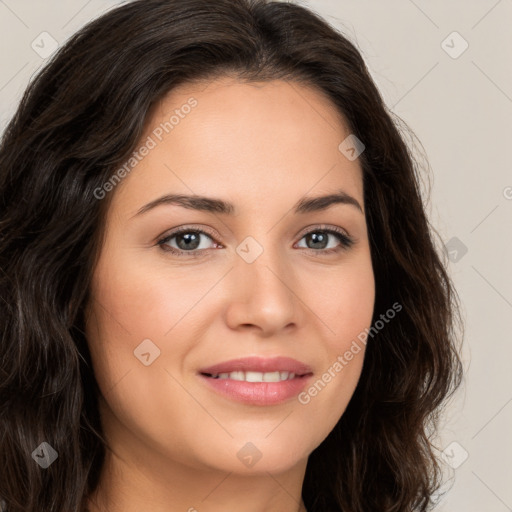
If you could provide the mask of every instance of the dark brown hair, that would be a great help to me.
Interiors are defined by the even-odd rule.
[[[441,474],[433,450],[433,437],[441,406],[460,383],[461,371],[455,327],[459,319],[457,295],[434,242],[434,231],[425,215],[417,163],[403,137],[398,118],[388,111],[355,45],[316,14],[293,3],[247,0],[137,0],[115,8],[88,24],[67,41],[28,86],[15,115],[4,132],[0,149],[0,333],[0,491],[9,512],[80,512],[97,484],[106,449],[97,408],[97,390],[83,325],[92,272],[101,247],[102,226],[112,193],[100,201],[94,195],[136,148],[151,107],[178,84],[230,75],[247,82],[282,79],[313,86],[329,98],[346,120],[351,131],[366,145],[359,158],[363,169],[364,198],[376,286],[374,321],[396,301],[404,310],[368,343],[362,374],[353,398],[335,428],[309,457],[302,494],[308,512],[386,512],[427,511]],[[45,440],[58,452],[59,460],[43,471],[30,455]]]

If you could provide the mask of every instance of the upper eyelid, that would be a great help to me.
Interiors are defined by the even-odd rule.
[[[199,232],[208,236],[216,241],[217,236],[207,228],[185,225],[187,226],[181,226],[173,229],[157,237],[157,240],[161,241],[172,238],[182,233],[191,232]]]
[[[344,228],[337,226],[325,224],[315,224],[308,226],[299,232],[300,236],[303,236],[315,230],[320,231],[333,231],[339,234],[344,234],[348,237],[352,238],[349,232]]]

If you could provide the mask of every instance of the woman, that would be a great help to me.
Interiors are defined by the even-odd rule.
[[[7,511],[252,511],[428,511],[440,479],[433,437],[441,405],[459,385],[461,374],[454,329],[458,311],[455,291],[437,251],[425,212],[413,159],[355,47],[314,13],[294,4],[256,0],[138,0],[116,8],[87,25],[66,43],[28,88],[4,135],[0,151],[2,301],[0,491]]]

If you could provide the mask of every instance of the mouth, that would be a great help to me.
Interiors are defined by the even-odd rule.
[[[295,376],[301,376],[312,373],[312,368],[306,364],[293,358],[281,356],[269,357],[250,356],[222,362],[199,370],[201,374],[210,376],[214,378],[227,378],[226,373],[235,380],[247,380],[250,382],[274,382],[288,379],[291,373]]]
[[[202,373],[200,374],[213,379],[229,379],[237,381],[251,382],[253,383],[272,382],[272,383],[290,380],[297,378],[303,378],[310,374],[309,373],[297,375],[293,372],[283,371],[268,372],[246,371],[233,371],[231,372],[227,372],[215,374]]]
[[[249,357],[224,362],[199,371],[200,378],[207,384],[208,388],[230,400],[255,405],[266,406],[280,404],[295,397],[303,390],[313,373],[309,366],[294,359],[283,357],[267,358]]]

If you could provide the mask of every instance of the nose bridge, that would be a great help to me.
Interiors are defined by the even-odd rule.
[[[255,324],[266,329],[284,327],[293,320],[297,299],[292,289],[292,268],[286,260],[286,250],[273,241],[272,233],[246,237],[236,248],[237,254],[233,276],[232,275],[234,285],[237,289],[233,296],[232,306],[238,306],[237,311],[243,310],[243,314],[237,317],[237,321],[246,324]]]
[[[236,264],[237,272],[242,280],[254,288],[263,288],[274,293],[279,292],[287,294],[291,293],[287,285],[291,271],[291,267],[286,261],[286,257],[284,247],[279,246],[277,242],[273,241],[272,234],[258,235],[258,239],[252,236],[246,237],[238,246],[236,250],[238,257]]]

